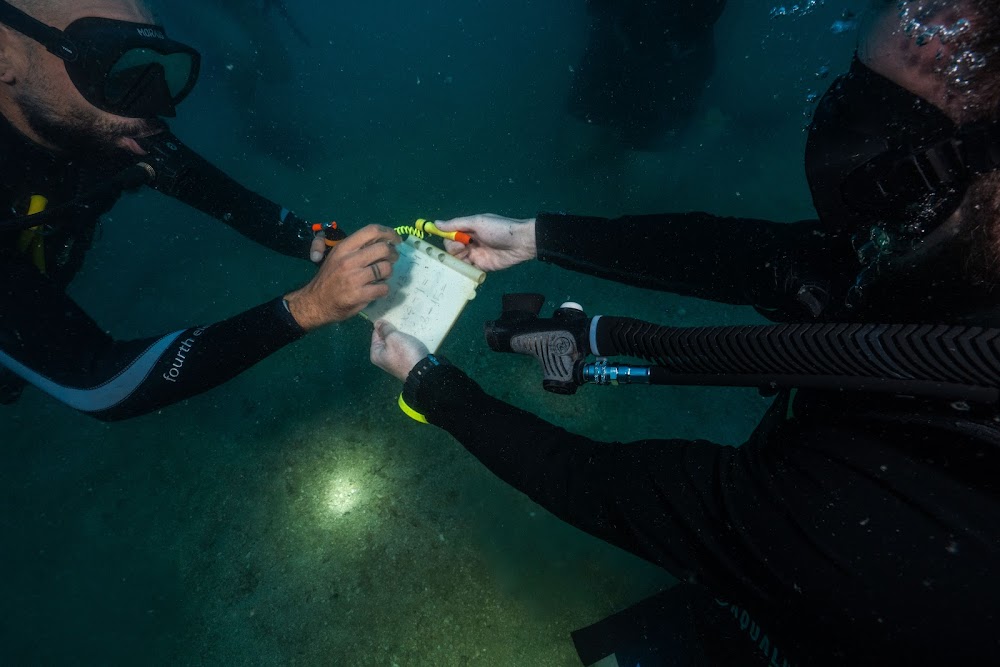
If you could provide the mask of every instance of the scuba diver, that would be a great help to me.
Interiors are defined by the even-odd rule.
[[[220,385],[316,327],[353,316],[373,300],[385,296],[399,237],[391,230],[371,225],[348,238],[334,224],[310,225],[289,210],[242,187],[181,143],[163,123],[193,89],[199,74],[199,54],[187,45],[171,40],[140,3],[129,0],[104,0],[86,3],[84,11],[71,2],[19,0],[17,6],[0,0],[0,194],[10,217],[0,223],[0,402],[13,403],[27,382],[76,409],[102,420],[119,420],[152,411]],[[65,293],[81,266],[101,216],[113,207],[123,192],[146,184],[219,220],[254,242],[291,257],[309,257],[322,266],[309,284],[216,324],[189,327],[143,340],[115,341]]]
[[[620,666],[704,665],[991,664],[1000,656],[1000,574],[995,566],[1000,558],[1000,376],[998,292],[1000,259],[1000,24],[992,0],[904,2],[876,1],[851,70],[832,85],[816,111],[809,133],[805,164],[819,220],[785,224],[696,213],[605,219],[552,213],[521,221],[486,214],[437,223],[442,230],[468,232],[470,245],[448,244],[449,251],[485,271],[500,270],[534,258],[600,278],[727,303],[752,305],[791,335],[759,340],[742,328],[728,364],[712,368],[717,377],[740,373],[740,365],[762,355],[780,372],[812,367],[814,385],[782,390],[756,430],[740,448],[678,439],[607,443],[573,434],[488,395],[461,370],[385,322],[375,323],[371,361],[405,383],[399,404],[408,415],[444,429],[493,473],[566,522],[666,569],[680,581],[676,586],[573,635],[582,663]],[[966,354],[970,341],[990,355],[992,400],[979,403],[907,392],[908,376],[889,372],[895,391],[824,389],[822,370],[837,363],[851,346],[861,348],[857,359],[895,359],[896,366],[929,365],[943,373],[980,371]],[[497,341],[497,323],[486,329],[491,348],[524,349],[544,361],[547,379],[573,344],[601,355],[609,339],[598,318],[581,320],[570,304],[561,309],[569,336],[551,329],[516,328],[518,321],[533,323],[531,307],[507,304],[499,324],[523,333]],[[620,331],[615,344],[624,349],[669,347],[662,330],[651,325]],[[728,340],[692,329],[688,344],[672,347],[677,360],[715,354]],[[860,325],[886,332],[885,322],[919,323],[885,350],[853,335]],[[962,336],[944,336],[933,349],[919,349],[948,325],[964,325]],[[840,340],[822,336],[845,319],[856,322]],[[795,341],[807,325],[821,334]]]
[[[726,0],[586,0],[591,20],[587,46],[575,73],[568,101],[568,112],[580,121],[612,129],[622,144],[634,150],[653,150],[661,138],[684,128],[693,116],[702,90],[715,68],[714,26],[725,8]]]

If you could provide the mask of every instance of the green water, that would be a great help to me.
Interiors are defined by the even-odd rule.
[[[367,363],[369,325],[358,319],[314,334],[208,394],[129,422],[101,425],[30,389],[16,407],[0,409],[0,484],[3,500],[5,582],[0,642],[5,664],[577,665],[569,633],[670,584],[668,574],[563,524],[496,480],[446,434],[407,420],[393,404],[399,384]],[[242,141],[238,109],[229,108],[223,81],[206,80],[173,128],[182,138],[245,183],[313,219],[335,217],[348,228],[486,211],[525,217],[547,209],[599,214],[693,210],[786,220],[811,216],[801,165],[804,93],[826,85],[811,78],[824,61],[840,67],[850,55],[850,41],[825,32],[828,15],[775,26],[761,2],[730,8],[720,26],[720,67],[694,127],[664,153],[624,156],[595,140],[588,129],[568,127],[560,104],[582,42],[583,12],[573,3],[478,3],[484,19],[441,10],[442,33],[426,53],[373,28],[385,1],[338,28],[350,46],[378,41],[327,72],[302,52],[297,66],[315,65],[302,95],[288,98],[282,112],[308,132],[322,126],[330,153],[299,170]],[[575,431],[606,441],[671,436],[740,444],[767,404],[752,391],[716,389],[586,389],[573,399],[546,395],[531,361],[489,353],[480,331],[506,291],[543,290],[554,305],[571,297],[593,313],[626,314],[674,325],[757,321],[754,312],[642,291],[534,264],[491,276],[441,351],[493,393]],[[176,203],[149,192],[126,199],[112,214],[71,294],[118,339],[148,336],[225,318],[305,282],[309,266],[273,255]],[[408,3],[387,21],[407,22]],[[535,46],[521,52],[503,40]]]

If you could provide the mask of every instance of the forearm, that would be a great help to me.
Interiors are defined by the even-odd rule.
[[[717,492],[736,449],[698,441],[647,441],[628,444],[598,442],[567,431],[490,396],[456,367],[446,365],[430,368],[423,362],[413,370],[404,390],[404,400],[433,424],[446,430],[496,475],[566,522],[648,560],[681,577],[698,577],[727,585],[739,577],[738,564],[718,565],[739,550],[731,545],[738,541],[720,518],[726,512],[726,500]],[[415,373],[424,373],[419,382],[413,382]]]
[[[153,183],[154,188],[195,208],[232,227],[241,234],[259,244],[291,257],[303,259],[308,257],[310,242],[306,222],[284,207],[244,187],[170,134],[154,137],[143,146],[155,160],[160,173]]]
[[[70,326],[59,340],[41,334],[38,340],[17,346],[0,347],[0,362],[32,384],[73,408],[105,421],[116,421],[148,413],[201,393],[226,382],[304,334],[278,299],[211,326],[191,328],[154,338],[132,341],[114,341],[95,328],[89,319],[77,314],[64,322]]]
[[[227,382],[288,344],[301,338],[304,334],[279,299],[261,305],[224,321],[205,327],[191,328],[179,333],[156,359],[146,379],[119,403],[105,410],[93,411],[94,416],[104,420],[119,420],[150,412],[202,393]]]
[[[632,285],[727,303],[772,308],[783,307],[797,289],[794,284],[804,265],[817,274],[828,274],[831,259],[817,222],[804,222],[787,224],[756,220],[718,217],[703,213],[624,216],[614,219],[542,213],[535,222],[539,259],[573,270]]]

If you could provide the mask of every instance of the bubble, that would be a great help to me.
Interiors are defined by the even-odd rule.
[[[966,18],[960,18],[950,25],[932,22],[933,18],[949,7],[949,3],[941,2],[930,2],[918,3],[905,0],[899,3],[901,25],[906,34],[914,37],[919,46],[923,46],[936,39],[942,43],[946,44],[968,33],[972,28],[971,22]]]
[[[804,16],[814,11],[817,7],[825,5],[825,0],[806,0],[805,2],[788,6],[783,5],[773,7],[769,14],[771,18],[788,16],[799,17]]]
[[[831,32],[837,35],[849,33],[855,31],[858,26],[857,20],[846,20],[842,19],[834,22],[831,27]]]
[[[901,0],[898,5],[901,24],[905,33],[913,39],[915,44],[920,47],[927,47],[936,41],[940,46],[951,45],[960,45],[963,37],[967,36],[973,29],[972,23],[968,18],[962,17],[949,24],[934,22],[933,19],[950,7],[951,3],[932,0],[918,2],[911,0]],[[963,49],[959,46],[959,50],[948,58],[945,51],[939,52],[936,57],[941,63],[939,71],[947,77],[951,86],[959,89],[968,88],[974,75],[988,65],[986,56],[971,49]]]

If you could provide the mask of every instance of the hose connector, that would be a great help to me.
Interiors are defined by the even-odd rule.
[[[599,358],[593,363],[584,364],[582,368],[582,378],[584,383],[591,383],[600,386],[615,386],[631,384],[644,385],[652,384],[651,367],[617,364],[611,364],[607,358]]]

